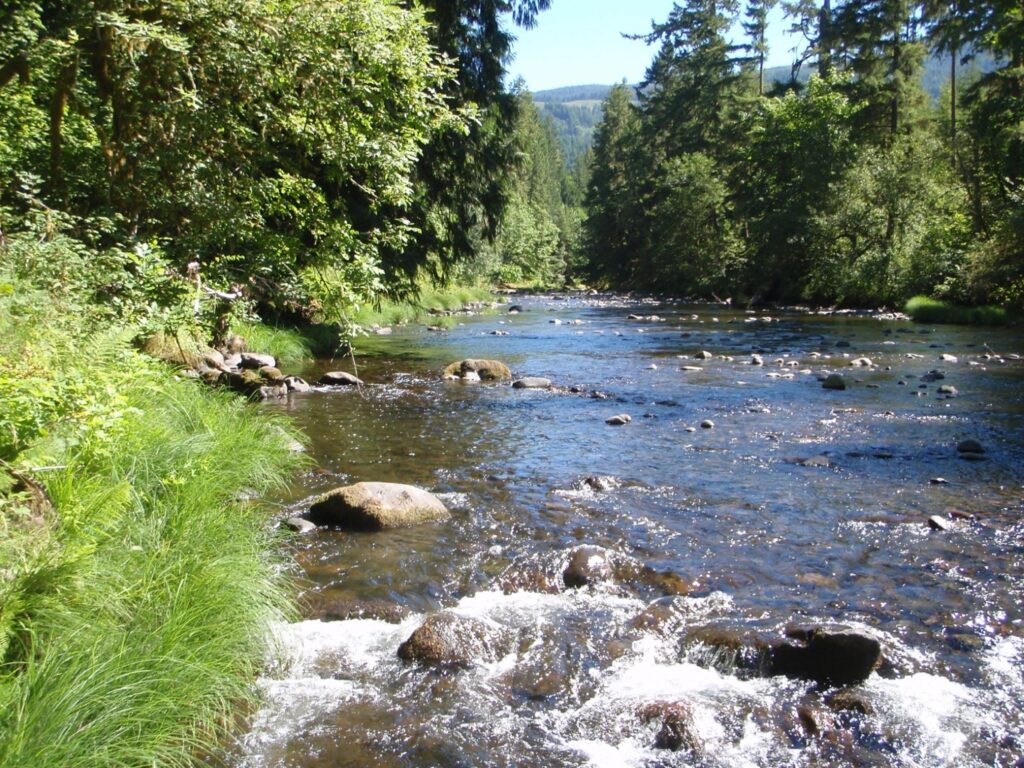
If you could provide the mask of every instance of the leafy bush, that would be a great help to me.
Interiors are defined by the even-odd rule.
[[[991,305],[974,307],[958,305],[924,296],[915,296],[906,303],[905,311],[914,321],[926,323],[955,324],[997,326],[1007,324],[1012,319],[1005,308]]]

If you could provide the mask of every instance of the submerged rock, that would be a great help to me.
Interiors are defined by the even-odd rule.
[[[335,489],[321,496],[311,507],[306,517],[317,525],[354,530],[379,530],[411,526],[448,519],[450,514],[445,506],[438,498],[426,491],[409,485],[377,482],[362,482]]]
[[[603,491],[612,490],[621,487],[622,483],[618,478],[611,476],[594,475],[586,478],[582,481],[582,486],[598,491]]]
[[[834,390],[843,390],[847,389],[844,377],[840,374],[836,373],[832,373],[825,378],[822,385],[823,389]]]
[[[467,359],[455,362],[446,367],[442,374],[444,378],[468,379],[472,378],[467,374],[475,374],[478,380],[511,380],[512,376],[510,369],[503,363],[497,360],[477,359]]]
[[[661,726],[655,738],[654,748],[675,751],[687,751],[699,759],[703,758],[704,747],[699,735],[689,706],[681,702],[655,702],[641,706],[637,713],[640,720],[645,723],[660,722]]]
[[[482,620],[445,611],[429,616],[398,649],[398,657],[403,660],[433,666],[467,666],[474,663],[494,661],[502,656],[508,645],[506,638],[493,636],[490,626]]]
[[[360,599],[343,595],[335,596],[328,592],[307,594],[301,601],[303,617],[307,619],[323,621],[344,621],[354,619],[369,619],[383,621],[390,623],[399,623],[408,616],[410,610],[400,605],[382,600],[374,600]]]
[[[823,685],[834,686],[847,686],[864,681],[881,661],[881,647],[879,641],[865,635],[851,632],[830,632],[818,629],[789,632],[791,638],[803,641],[797,644],[783,642],[772,648],[770,669],[771,674],[811,680]]]
[[[311,521],[301,517],[290,517],[283,521],[282,525],[293,532],[302,534],[309,533],[315,530],[317,526]]]
[[[512,387],[519,389],[539,389],[550,388],[552,384],[551,380],[543,377],[524,377],[513,381]]]
[[[564,570],[562,575],[565,586],[572,589],[609,581],[613,576],[613,567],[607,551],[599,546],[586,545],[577,548],[572,553],[568,564]]]
[[[960,454],[969,456],[973,455],[978,456],[985,453],[985,449],[980,442],[974,439],[968,439],[960,442],[957,446],[957,450]]]
[[[334,371],[323,374],[318,382],[322,385],[335,386],[362,386],[364,382],[354,375],[343,371]]]

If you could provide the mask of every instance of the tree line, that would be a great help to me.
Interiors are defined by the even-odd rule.
[[[855,305],[895,305],[919,293],[967,303],[994,301],[1019,307],[1024,299],[1024,25],[1015,2],[966,0],[847,0],[841,3],[796,0],[785,4],[786,13],[806,41],[788,82],[773,85],[764,78],[767,18],[776,0],[750,0],[742,10],[736,0],[686,0],[643,38],[658,49],[636,94],[623,84],[609,94],[596,135],[586,200],[582,276],[591,282],[700,297]],[[938,102],[928,98],[921,85],[922,64],[930,51],[950,54],[949,80]],[[729,34],[741,12],[746,41],[733,43]],[[992,56],[992,70],[984,73],[970,63],[978,55]],[[808,66],[813,75],[804,85],[796,74]]]

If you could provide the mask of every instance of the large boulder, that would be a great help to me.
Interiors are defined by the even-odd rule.
[[[379,530],[414,526],[419,524],[449,519],[450,514],[444,504],[436,497],[428,492],[410,485],[376,482],[361,482],[356,484],[335,489],[321,496],[310,508],[307,518],[319,526],[358,530]]]
[[[274,357],[268,354],[255,353],[249,352],[242,352],[240,355],[240,368],[247,369],[257,370],[264,367],[272,367],[276,366],[276,361]]]
[[[862,634],[847,631],[831,632],[820,629],[796,630],[787,634],[799,643],[781,642],[772,648],[770,670],[772,674],[810,680],[829,686],[846,686],[863,682],[881,662],[881,646],[877,640]]]
[[[511,372],[507,365],[499,361],[483,359],[466,359],[461,361],[455,362],[446,367],[443,373],[443,378],[455,378],[459,379],[474,378],[466,374],[475,374],[481,380],[511,380],[512,376]]]
[[[474,663],[494,662],[511,649],[503,633],[492,631],[491,626],[479,619],[463,616],[448,611],[430,615],[398,649],[398,655],[401,660],[432,666],[468,666]]]

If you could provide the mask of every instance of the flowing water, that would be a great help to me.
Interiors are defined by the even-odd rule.
[[[300,514],[318,493],[364,479],[410,483],[437,493],[454,513],[451,522],[380,533],[318,532],[293,540],[310,615],[330,616],[279,628],[280,659],[261,682],[266,701],[238,746],[238,768],[346,766],[815,766],[819,765],[968,766],[1024,764],[1024,573],[1024,366],[1019,331],[917,326],[905,320],[801,313],[747,314],[719,307],[635,302],[607,297],[538,297],[519,300],[523,312],[464,317],[447,332],[412,328],[367,341],[357,363],[367,386],[314,391],[265,408],[289,413],[311,438],[309,452],[316,464],[280,501],[283,515]],[[848,627],[882,642],[884,664],[851,692],[853,707],[812,682],[765,676],[728,651],[755,638],[775,640],[790,626]],[[429,615],[444,610],[475,620],[508,645],[465,666],[433,668],[400,661],[396,649]],[[440,380],[445,364],[468,357],[501,359],[518,375],[546,376],[564,389],[552,392]],[[615,578],[595,586],[567,589],[560,574],[580,544],[604,547],[615,566]],[[664,711],[685,711],[686,738],[678,752],[663,748]],[[818,376],[840,370],[850,386],[844,391],[824,390]],[[987,449],[979,461],[964,459],[956,446],[973,438]],[[348,364],[321,362],[305,372],[308,377]],[[949,531],[929,529],[932,514],[951,522]],[[624,412],[632,422],[610,427],[605,419]],[[617,479],[594,488],[583,481],[598,475]],[[921,379],[935,368],[946,374],[940,382]],[[939,385],[955,385],[957,397],[938,394]],[[873,367],[850,366],[863,355]]]

